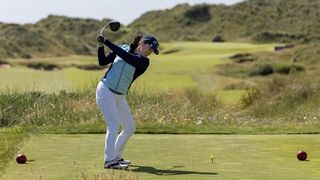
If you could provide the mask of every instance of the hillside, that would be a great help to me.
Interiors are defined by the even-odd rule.
[[[224,39],[232,41],[237,40],[249,40],[261,42],[280,41],[284,42],[293,40],[305,42],[319,38],[320,26],[320,22],[318,18],[320,14],[320,1],[314,0],[292,0],[288,1],[276,0],[252,0],[239,3],[232,6],[203,4],[199,5],[191,6],[187,4],[176,6],[175,8],[162,11],[154,11],[146,13],[130,25],[130,28],[138,31],[143,29],[148,32],[156,34],[162,39],[166,41],[173,40],[194,40],[211,41],[213,37],[218,35],[223,37]]]
[[[48,56],[61,56],[73,54],[86,55],[95,54],[97,45],[95,39],[102,25],[110,20],[106,19],[101,21],[90,19],[70,18],[68,17],[51,15],[34,24],[27,24],[23,25],[13,24],[0,24],[0,59],[13,58],[26,58]],[[116,33],[106,31],[104,35],[108,36],[112,40],[118,40],[124,33],[123,29]]]
[[[320,21],[318,18],[320,14],[320,1],[316,0],[292,0],[288,1],[274,0],[248,0],[231,6],[202,4],[191,6],[187,4],[182,4],[170,9],[158,11],[151,11],[144,14],[126,27],[122,27],[118,33],[106,32],[106,36],[118,42],[128,42],[134,35],[142,33],[149,33],[157,35],[161,42],[170,41],[211,41],[216,37],[220,37],[220,40],[233,41],[304,43],[316,42],[319,40],[320,26]],[[0,59],[4,60],[8,58],[27,58],[43,56],[60,56],[72,54],[80,54],[91,55],[96,53],[96,44],[95,37],[99,30],[107,21],[107,18],[101,21],[92,19],[84,19],[50,15],[34,24],[28,24],[24,25],[0,23]]]

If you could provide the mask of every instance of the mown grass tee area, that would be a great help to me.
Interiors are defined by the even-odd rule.
[[[30,159],[25,165],[19,165],[12,160],[2,179],[20,179],[21,176],[25,179],[182,179],[277,179],[317,179],[320,174],[318,168],[320,164],[320,149],[314,144],[320,144],[319,135],[155,135],[137,134],[129,141],[125,155],[128,158],[133,162],[129,171],[113,170],[103,170],[103,158],[104,138],[104,134],[92,135],[85,134],[67,135],[59,135],[47,134],[32,137],[22,150],[27,154]],[[296,158],[296,149],[302,148],[309,153],[309,161],[298,161]]]
[[[151,64],[147,72],[135,82],[127,97],[138,129],[126,151],[126,156],[134,162],[129,172],[109,171],[102,169],[104,135],[106,127],[95,102],[95,87],[107,68],[97,67],[97,57],[81,56],[23,59],[11,59],[9,65],[0,67],[0,127],[0,168],[3,179],[14,179],[23,176],[27,179],[89,179],[153,179],[157,178],[198,179],[270,179],[274,178],[287,179],[308,177],[310,179],[320,176],[314,168],[319,167],[318,135],[265,135],[269,134],[319,134],[320,102],[320,79],[318,65],[307,61],[293,61],[291,56],[300,46],[278,52],[273,52],[275,44],[219,43],[189,42],[161,43],[161,56],[151,56]],[[17,165],[12,157],[18,152],[26,153],[30,161],[25,165]],[[296,159],[295,155],[298,150],[306,150],[309,154],[308,161],[301,162]],[[210,159],[211,154],[215,157],[213,164]],[[189,134],[187,135],[162,135],[164,134]]]

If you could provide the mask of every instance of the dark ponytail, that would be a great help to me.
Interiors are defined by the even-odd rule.
[[[130,45],[130,53],[133,53],[135,50],[139,45],[139,43],[142,37],[141,35],[137,35],[133,40]]]

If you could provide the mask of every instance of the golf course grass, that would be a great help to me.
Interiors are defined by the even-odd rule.
[[[143,91],[166,91],[174,89],[180,89],[188,87],[201,86],[205,89],[212,90],[218,90],[231,83],[237,82],[240,80],[216,75],[213,71],[217,65],[227,63],[231,60],[227,58],[233,55],[239,53],[271,52],[276,44],[262,44],[240,43],[233,42],[227,43],[193,42],[177,42],[175,43],[161,43],[162,52],[160,56],[153,55],[150,57],[151,61],[148,71],[133,84],[133,88]],[[75,65],[98,65],[97,56],[77,56],[53,57],[26,59],[14,59],[10,61],[14,65],[10,68],[2,68],[0,72],[1,80],[0,92],[13,91],[43,91],[48,93],[52,93],[62,91],[68,91],[77,92],[83,89],[91,89],[95,88],[98,81],[104,74],[106,70],[85,70],[76,68]],[[49,71],[31,69],[21,64],[28,64],[32,63],[53,64],[62,68]],[[174,53],[169,53],[171,51]]]
[[[147,72],[133,84],[128,99],[134,116],[137,121],[137,133],[152,133],[134,135],[128,144],[124,156],[133,162],[128,171],[116,170],[107,170],[103,168],[104,134],[64,134],[68,133],[102,133],[105,127],[95,103],[94,92],[98,81],[106,70],[85,70],[78,67],[80,65],[97,65],[96,56],[79,56],[57,57],[13,61],[11,68],[2,68],[0,74],[1,103],[4,115],[1,122],[7,129],[0,131],[0,179],[146,179],[291,179],[320,179],[320,153],[320,135],[290,135],[286,133],[319,133],[318,93],[319,86],[299,84],[298,74],[256,77],[236,76],[242,69],[230,72],[220,66],[232,63],[230,56],[240,53],[272,52],[275,44],[181,42],[174,43],[162,43],[161,56],[151,56],[152,61]],[[60,68],[48,71],[27,68],[24,63],[38,63],[42,62],[56,65]],[[26,164],[18,165],[13,157],[16,152],[27,154],[28,160]],[[302,149],[308,153],[307,161],[298,161],[295,154]],[[258,86],[264,82],[271,82],[263,93],[257,89],[250,89],[251,85]],[[21,130],[14,125],[25,127],[29,125],[34,135]],[[154,133],[195,133],[190,135],[164,134],[150,135]],[[196,133],[215,133],[215,135],[200,135]],[[269,133],[284,133],[280,135],[266,135]],[[265,135],[242,135],[245,134],[264,134]],[[258,62],[243,63],[252,65]],[[287,86],[291,82],[294,88]],[[216,135],[223,133],[234,135]],[[218,70],[227,71],[221,74]],[[287,80],[296,77],[292,82]],[[49,133],[62,133],[58,135]]]
[[[318,179],[320,176],[320,150],[318,146],[320,143],[320,135],[146,135],[138,134],[134,135],[127,145],[125,153],[125,158],[131,159],[132,163],[129,171],[103,169],[103,160],[104,134],[92,135],[80,134],[70,135],[40,134],[32,137],[19,152],[25,153],[28,158],[27,164],[18,165],[13,158],[1,179],[44,179]],[[307,161],[300,161],[296,159],[296,152],[302,149],[308,153],[308,157]],[[212,163],[210,156],[215,156]]]

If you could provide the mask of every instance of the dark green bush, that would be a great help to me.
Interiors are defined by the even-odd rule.
[[[275,67],[275,72],[282,74],[288,74],[296,72],[299,72],[304,70],[304,67],[299,65],[279,65]]]
[[[291,73],[303,71],[304,69],[305,68],[301,65],[289,64],[258,64],[251,69],[249,73],[249,76],[255,76],[259,75],[264,76],[269,75],[274,73],[285,74],[287,75]]]
[[[205,22],[210,20],[211,19],[211,15],[209,9],[210,11],[210,6],[205,4],[201,4],[203,5],[196,5],[192,7],[188,10],[185,13],[185,17],[189,18],[191,20],[201,22]]]
[[[38,70],[48,70],[48,71],[56,69],[60,69],[60,67],[58,65],[54,64],[43,63],[39,62],[34,62],[36,63],[27,63],[26,66],[30,68],[32,68]]]
[[[264,76],[269,75],[274,73],[273,66],[269,64],[258,64],[260,65],[256,65],[248,74],[250,76],[255,76],[259,75]]]

